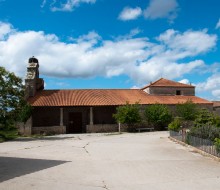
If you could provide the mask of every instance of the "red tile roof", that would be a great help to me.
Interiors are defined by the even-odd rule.
[[[179,87],[190,88],[194,88],[194,86],[186,84],[185,84],[178,82],[173,81],[166,79],[162,78],[142,88],[143,89],[147,88],[148,87]]]
[[[33,106],[105,106],[124,105],[127,101],[131,104],[138,102],[141,104],[153,104],[157,103],[164,104],[174,104],[183,103],[187,101],[187,100],[191,100],[195,103],[200,104],[211,104],[213,103],[195,96],[169,96],[153,95],[149,95],[143,91],[138,89],[84,89],[82,90],[46,90],[38,91],[34,97],[29,97],[28,102]]]

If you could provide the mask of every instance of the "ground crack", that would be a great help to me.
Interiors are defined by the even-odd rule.
[[[103,184],[102,188],[108,190],[110,190],[107,186],[104,180],[103,182],[102,180]]]
[[[88,155],[89,153],[89,151],[85,148],[89,145],[89,141],[85,146],[82,147],[85,151]]]
[[[80,148],[84,149],[87,154],[89,154],[89,151],[85,148],[91,143],[88,142],[85,146],[81,147],[75,146],[71,146],[75,148]]]

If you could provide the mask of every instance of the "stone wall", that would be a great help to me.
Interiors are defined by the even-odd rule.
[[[220,107],[215,107],[214,109],[214,113],[220,116]]]
[[[87,125],[86,128],[87,129],[86,132],[89,133],[104,133],[119,132],[119,125],[117,124],[96,124],[92,125]],[[125,124],[121,124],[120,127],[120,131],[123,132],[128,132],[128,126]],[[138,127],[140,126],[135,126]],[[134,130],[135,132],[135,129]]]
[[[18,133],[21,135],[26,135],[28,136],[32,134],[32,117],[30,117],[27,121],[26,123],[20,122],[18,122],[16,126],[17,126],[18,130]]]
[[[110,132],[117,132],[118,130],[118,125],[116,124],[95,124],[93,125],[87,125],[86,128],[86,132],[89,133],[95,133]]]
[[[43,127],[33,127],[32,130],[32,134],[36,134],[47,135],[62,134],[65,134],[66,132],[66,126],[48,126]]]
[[[194,87],[190,88],[174,87],[150,87],[144,90],[144,91],[150,94],[155,95],[176,95],[176,92],[179,91],[182,93],[180,95],[190,96],[194,96],[195,94],[195,89]]]

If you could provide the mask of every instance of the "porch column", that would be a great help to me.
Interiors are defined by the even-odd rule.
[[[90,125],[93,125],[93,107],[90,107]]]
[[[63,126],[63,108],[60,108],[60,126]]]

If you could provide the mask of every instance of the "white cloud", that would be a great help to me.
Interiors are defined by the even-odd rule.
[[[215,28],[218,29],[220,28],[220,18],[217,23]]]
[[[147,37],[139,38],[131,35],[138,33],[137,30],[132,31],[123,38],[117,38],[110,40],[105,40],[93,30],[87,34],[77,37],[73,37],[73,41],[67,43],[60,41],[58,37],[54,34],[46,34],[41,31],[16,31],[10,24],[4,23],[0,23],[0,31],[4,31],[0,40],[0,64],[9,70],[14,72],[21,77],[25,77],[27,62],[28,58],[33,55],[39,59],[40,65],[40,74],[55,77],[68,77],[77,78],[75,77],[85,78],[99,76],[109,77],[116,76],[123,74],[127,75],[137,83],[135,85],[141,86],[151,81],[153,81],[161,77],[165,77],[170,79],[174,79],[201,69],[205,66],[204,61],[196,59],[190,62],[182,62],[181,60],[188,57],[192,57],[208,51],[216,45],[216,36],[208,34],[207,31],[189,31],[182,33],[175,31],[166,31],[157,38],[159,40],[151,42]],[[188,39],[194,40],[195,37],[201,39],[195,41],[196,45],[186,42]],[[220,83],[220,77],[216,83]],[[191,39],[190,36],[194,37]]]
[[[67,2],[63,3],[58,2],[60,1],[54,0],[53,1],[51,4],[51,10],[54,11],[65,11],[69,12],[74,10],[74,8],[79,6],[79,5],[83,3],[88,3],[86,4],[90,3],[92,4],[96,2],[96,0],[67,0],[65,1]],[[58,6],[56,5],[59,4]]]
[[[157,39],[163,43],[170,49],[174,49],[176,50],[185,52],[191,55],[196,55],[196,54],[205,52],[209,51],[210,48],[213,48],[216,44],[217,40],[217,36],[215,35],[211,35],[207,34],[207,30],[205,28],[204,30],[196,31],[189,30],[183,33],[181,33],[172,29],[169,29],[164,33],[160,35]]]
[[[42,8],[44,8],[45,4],[46,6],[47,0],[43,0],[40,6]]]
[[[197,88],[198,91],[201,92],[205,92],[210,91],[213,96],[215,100],[216,98],[220,99],[220,73],[214,73],[213,75],[208,78],[207,79],[205,82],[203,82],[196,84]]]
[[[4,40],[2,39],[7,38],[8,35],[13,32],[12,27],[9,23],[6,23],[0,22],[0,40]]]
[[[213,90],[212,93],[213,96],[219,99],[220,99],[220,90]]]
[[[189,80],[187,79],[183,79],[177,82],[179,82],[185,84],[190,84]]]
[[[215,73],[204,82],[197,84],[197,87],[199,91],[205,91],[217,89],[220,89],[220,73]]]
[[[121,20],[125,21],[130,20],[134,20],[138,18],[142,13],[142,11],[140,7],[133,8],[129,7],[125,7],[120,14],[118,18]]]
[[[144,14],[145,18],[150,19],[167,18],[171,21],[176,18],[177,13],[176,13],[178,8],[178,4],[176,0],[150,0],[150,2],[149,6],[145,9]]]

